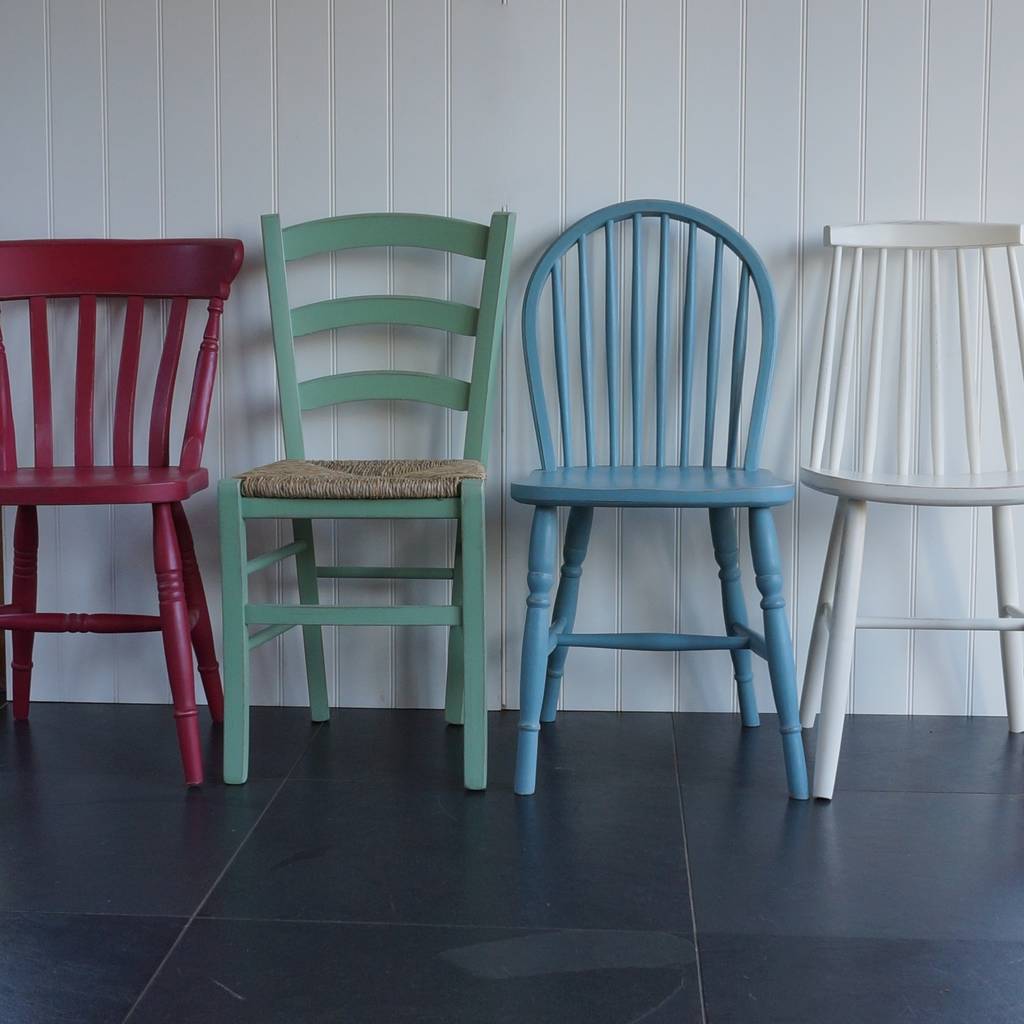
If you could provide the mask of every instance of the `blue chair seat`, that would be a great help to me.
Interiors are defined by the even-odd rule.
[[[627,507],[768,507],[782,505],[793,500],[795,485],[765,470],[746,470],[721,467],[635,466],[572,467],[535,471],[524,479],[511,483],[511,494],[514,500],[531,505],[550,505]]]

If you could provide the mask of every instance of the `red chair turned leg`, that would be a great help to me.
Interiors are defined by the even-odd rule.
[[[14,555],[12,573],[12,603],[19,611],[36,612],[37,588],[38,521],[36,506],[19,506],[16,515],[14,533]],[[32,656],[35,632],[27,630],[12,630],[12,667],[14,716],[16,720],[26,720],[29,716],[31,677],[33,665]]]
[[[191,615],[195,617],[191,635],[192,643],[211,718],[216,723],[223,723],[223,694],[209,611],[192,535],[182,504],[178,502],[171,505],[174,524],[181,557],[186,599]]]
[[[204,781],[196,706],[188,605],[186,601],[181,557],[170,504],[153,505],[154,545],[154,561],[156,573],[161,627],[180,749],[187,785],[199,785]]]

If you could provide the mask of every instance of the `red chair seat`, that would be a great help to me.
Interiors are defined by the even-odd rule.
[[[188,470],[176,467],[60,467],[48,468],[27,467],[0,473],[0,505],[69,505],[159,503],[180,501],[208,486],[208,471],[204,468]]]

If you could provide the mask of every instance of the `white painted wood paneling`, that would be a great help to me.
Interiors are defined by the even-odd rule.
[[[524,280],[540,251],[562,227],[597,206],[644,194],[684,199],[735,223],[761,249],[777,287],[781,349],[764,462],[792,476],[807,439],[828,268],[820,240],[823,223],[887,218],[1024,219],[1018,105],[1024,86],[1024,17],[1016,0],[483,0],[85,0],[74,3],[5,0],[0,8],[0,90],[20,101],[0,105],[0,141],[9,155],[0,184],[0,236],[237,234],[248,253],[225,316],[223,357],[205,461],[215,477],[281,456],[258,215],[278,208],[286,222],[334,213],[387,209],[432,211],[483,220],[502,206],[519,213],[519,225],[490,468],[488,628],[491,706],[516,705],[529,512],[508,499],[508,484],[537,463],[520,347],[519,320]],[[719,629],[719,592],[705,514],[597,513],[579,611],[579,629]],[[862,605],[866,614],[990,615],[996,608],[988,514],[875,507],[869,523]],[[851,707],[856,712],[1004,713],[996,638],[891,632],[859,635]],[[147,516],[138,510],[67,510],[43,514],[40,606],[80,610],[155,604]],[[735,706],[728,660],[724,655],[668,656],[579,650],[568,660],[562,705],[577,708],[729,709]],[[443,700],[444,631],[379,628],[326,632],[332,701],[341,705],[438,706]],[[160,645],[155,637],[39,637],[34,694],[41,699],[166,701]],[[365,457],[459,451],[459,417],[368,402],[310,419],[310,454]],[[309,261],[292,276],[297,297],[399,290],[472,299],[479,275],[456,258],[363,252]],[[337,331],[302,343],[299,363],[310,373],[389,366],[461,371],[469,343],[420,331]],[[800,664],[803,660],[832,507],[831,499],[802,491],[796,510],[777,515]],[[369,523],[319,529],[320,557],[387,561],[415,550],[442,559],[451,544],[450,530]],[[254,655],[254,698],[270,704],[305,700],[300,638],[295,632]],[[121,328],[117,310],[101,321],[96,441],[106,453]],[[323,596],[373,604],[444,591],[442,586],[352,582],[324,585]],[[210,490],[189,505],[217,619],[215,504]],[[980,351],[978,380],[983,447],[998,445],[989,354]],[[3,315],[12,374],[26,377],[25,317],[13,308]],[[290,573],[273,569],[252,585],[266,599],[295,593]],[[254,549],[270,545],[289,528],[257,523],[249,533]],[[19,450],[30,454],[25,388],[18,388]],[[75,323],[60,309],[53,316],[55,357]],[[71,388],[70,365],[55,358],[55,389]],[[189,374],[197,340],[193,332],[181,372]],[[766,679],[758,668],[758,694],[768,709]],[[115,533],[122,547],[116,561],[107,551]],[[145,341],[153,358],[157,317]]]

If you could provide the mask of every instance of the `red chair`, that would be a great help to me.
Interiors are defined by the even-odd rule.
[[[208,609],[183,500],[208,485],[208,472],[200,466],[216,370],[223,305],[243,258],[242,242],[233,239],[91,240],[0,241],[0,301],[28,301],[34,438],[34,467],[18,467],[7,356],[0,333],[0,505],[16,505],[11,603],[0,606],[0,628],[12,630],[13,712],[17,721],[28,717],[35,632],[162,632],[186,783],[197,786],[203,780],[192,663],[193,646],[213,721],[222,721],[223,698]],[[36,611],[38,531],[37,505],[108,505],[151,504],[159,615],[54,613]],[[74,405],[74,466],[55,466],[47,299],[78,299],[78,326]],[[95,466],[93,436],[97,297],[127,300],[113,415],[113,466]],[[145,462],[136,463],[134,448],[134,411],[146,299],[168,300],[167,328],[156,375]],[[208,300],[208,319],[198,356],[178,464],[170,465],[169,446],[173,395],[190,299]]]

